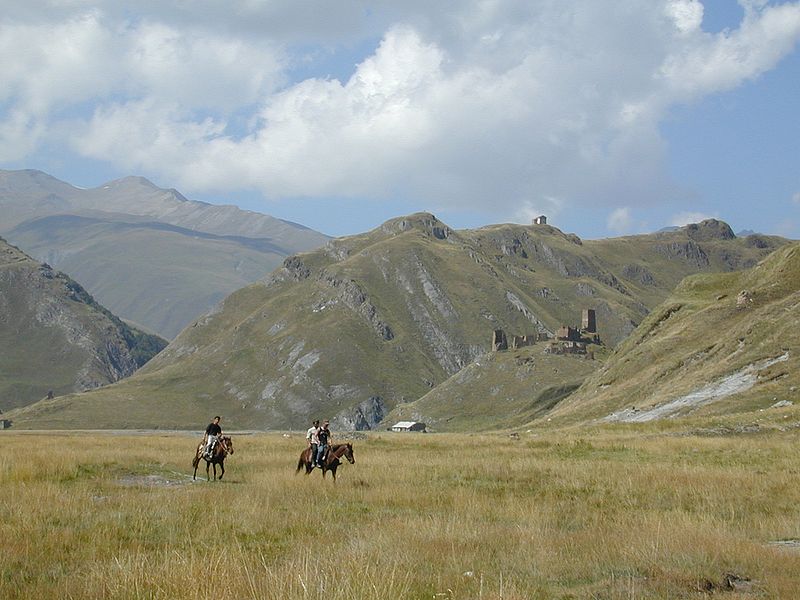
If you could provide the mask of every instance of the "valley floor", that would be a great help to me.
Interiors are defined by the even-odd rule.
[[[298,455],[304,445],[303,435],[255,434],[237,436],[223,482],[191,481],[190,461],[196,440],[183,434],[40,434],[0,432],[0,517],[3,551],[0,555],[0,598],[324,598],[328,600],[364,598],[484,598],[488,599],[557,598],[796,598],[800,580],[800,428],[724,435],[711,431],[678,434],[630,425],[564,433],[520,433],[518,439],[501,435],[438,435],[374,433],[353,441],[357,464],[340,467],[338,481],[294,473]]]

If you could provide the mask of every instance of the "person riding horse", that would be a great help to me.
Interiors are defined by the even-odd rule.
[[[319,442],[318,433],[320,428],[319,425],[319,420],[314,420],[311,427],[307,430],[306,438],[309,451],[310,462],[315,463]]]
[[[205,445],[203,454],[205,458],[212,458],[213,449],[222,433],[222,429],[219,423],[222,417],[218,416],[215,416],[212,421],[207,427],[205,431],[204,442]]]
[[[314,462],[317,467],[322,468],[328,451],[331,434],[329,427],[329,421],[325,420],[317,432],[318,446],[317,454]]]
[[[340,459],[345,458],[350,464],[355,464],[352,443],[347,443],[333,445],[329,451],[326,460],[321,466],[322,473],[324,478],[327,471],[331,471],[335,483],[336,480],[336,474],[338,467],[343,463]],[[314,467],[310,459],[308,448],[306,448],[300,454],[297,465],[296,472],[298,473],[305,468],[305,475],[310,474]]]
[[[221,473],[218,479],[222,479],[225,473],[224,461],[227,456],[234,453],[233,441],[230,436],[224,436],[220,435],[218,441],[213,450],[211,456],[206,456],[203,451],[203,444],[198,445],[192,464],[194,469],[193,480],[196,479],[197,470],[201,459],[206,461],[206,466],[207,480],[210,479],[209,467],[213,465],[214,480],[217,480],[217,465],[220,465]]]

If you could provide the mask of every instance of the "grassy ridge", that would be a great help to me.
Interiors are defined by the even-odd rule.
[[[795,401],[800,383],[800,311],[800,244],[792,244],[776,251],[754,268],[739,272],[687,277],[665,303],[653,312],[594,375],[555,412],[560,418],[580,421],[604,416],[632,405],[641,411],[722,383],[732,376],[753,371],[754,385],[739,392],[725,396],[720,392],[724,400],[685,409],[682,413],[715,414],[765,409],[780,401]],[[771,366],[758,367],[766,360],[783,358]],[[742,304],[738,299],[744,291],[746,299]]]
[[[215,598],[221,586],[231,598],[287,599],[323,596],[332,600],[359,598],[706,598],[711,591],[725,592],[726,574],[736,575],[737,597],[794,598],[800,582],[800,553],[769,544],[799,538],[800,496],[793,450],[798,442],[799,413],[789,411],[786,431],[773,428],[758,436],[712,437],[655,435],[648,429],[620,431],[610,428],[522,437],[376,434],[354,442],[356,464],[342,467],[338,484],[293,473],[296,457],[303,445],[302,436],[286,438],[276,435],[235,436],[236,453],[229,459],[225,482],[190,484],[189,459],[197,439],[184,436],[40,435],[2,433],[4,451],[0,458],[0,514],[5,538],[0,560],[0,595],[4,598],[58,597],[95,598]]]

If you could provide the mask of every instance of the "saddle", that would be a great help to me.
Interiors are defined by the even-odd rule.
[[[211,444],[208,454],[204,451],[206,446],[205,442],[201,442],[197,448],[197,454],[198,458],[202,458],[211,459],[218,444],[218,439]]]

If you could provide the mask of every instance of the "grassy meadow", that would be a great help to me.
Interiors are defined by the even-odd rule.
[[[800,428],[724,436],[618,426],[570,433],[521,433],[518,439],[500,435],[433,435],[376,433],[353,441],[357,464],[340,467],[338,482],[294,473],[297,457],[304,444],[302,435],[260,434],[234,436],[235,449],[222,482],[191,481],[190,458],[198,438],[186,434],[34,433],[2,431],[0,462],[0,598],[218,598],[298,599],[407,598],[450,599],[595,598],[797,598],[800,587],[800,549],[791,542],[800,539]]]

